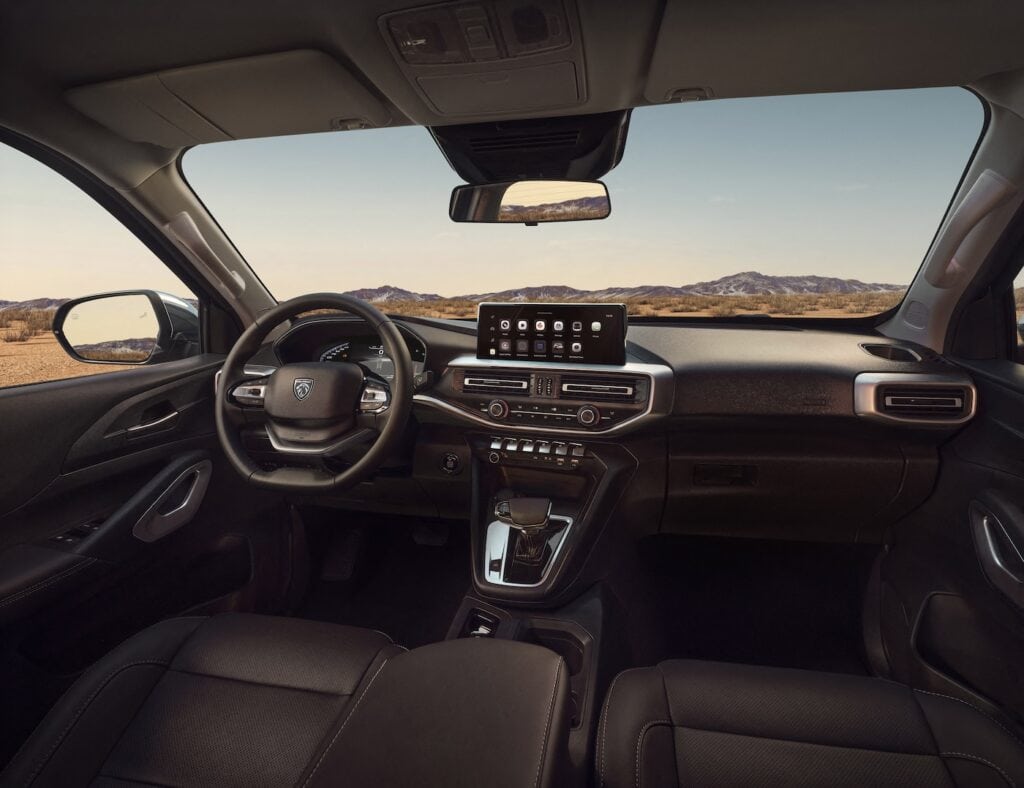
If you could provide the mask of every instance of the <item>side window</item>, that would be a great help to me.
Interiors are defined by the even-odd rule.
[[[200,349],[198,303],[194,294],[122,224],[69,180],[23,153],[0,143],[0,388],[122,370],[193,355]]]

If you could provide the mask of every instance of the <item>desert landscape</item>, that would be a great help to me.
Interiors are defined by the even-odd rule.
[[[52,332],[52,322],[56,307],[34,306],[29,301],[27,305],[19,304],[0,307],[0,387],[20,385],[29,383],[63,379],[126,369],[123,365],[89,364],[77,361],[68,356],[60,346]]]
[[[390,286],[351,291],[347,294],[376,303],[384,311],[393,314],[455,319],[475,318],[480,301],[614,302],[627,304],[628,315],[642,317],[732,317],[748,315],[765,315],[775,317],[855,317],[875,315],[899,304],[906,288],[819,277],[771,277],[751,272],[679,288],[665,286],[583,291],[561,286],[530,287],[514,290],[452,297],[414,292]],[[52,332],[52,319],[61,299],[38,299],[26,302],[0,301],[0,387],[83,376],[126,369],[122,365],[85,363],[74,360],[62,350]],[[1015,291],[1018,321],[1024,314],[1024,287]]]

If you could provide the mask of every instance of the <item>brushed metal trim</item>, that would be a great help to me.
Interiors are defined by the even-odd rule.
[[[564,527],[554,536],[558,537],[558,542],[553,548],[551,557],[543,571],[540,580],[536,583],[514,583],[503,580],[509,532],[514,527],[500,520],[492,521],[488,526],[486,534],[484,553],[483,575],[486,582],[494,586],[532,588],[540,586],[546,581],[557,561],[575,520],[567,516],[549,513],[549,520],[565,523]],[[497,573],[490,571],[490,560],[501,560],[501,568]]]
[[[955,426],[967,423],[975,416],[977,408],[977,390],[970,378],[965,375],[929,373],[917,373],[879,372],[879,373],[859,373],[854,380],[854,412],[861,417],[882,422],[923,426],[942,427]],[[921,388],[940,388],[952,386],[962,386],[969,394],[969,409],[963,416],[952,418],[939,417],[931,418],[924,418],[887,413],[878,409],[878,388],[885,385],[906,385]]]

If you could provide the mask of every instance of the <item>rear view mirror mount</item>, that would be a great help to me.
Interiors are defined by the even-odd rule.
[[[611,213],[610,197],[604,183],[596,181],[523,180],[508,182],[458,186],[452,192],[449,214],[452,220],[458,222],[489,223],[518,223],[536,227],[538,223],[604,219]]]

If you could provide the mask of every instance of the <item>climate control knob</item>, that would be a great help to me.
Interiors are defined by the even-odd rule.
[[[594,405],[584,405],[577,411],[577,421],[583,426],[590,427],[599,424],[601,417],[599,410]]]
[[[487,409],[488,414],[492,419],[501,420],[505,419],[509,414],[509,408],[508,403],[503,400],[496,400],[489,402]]]

